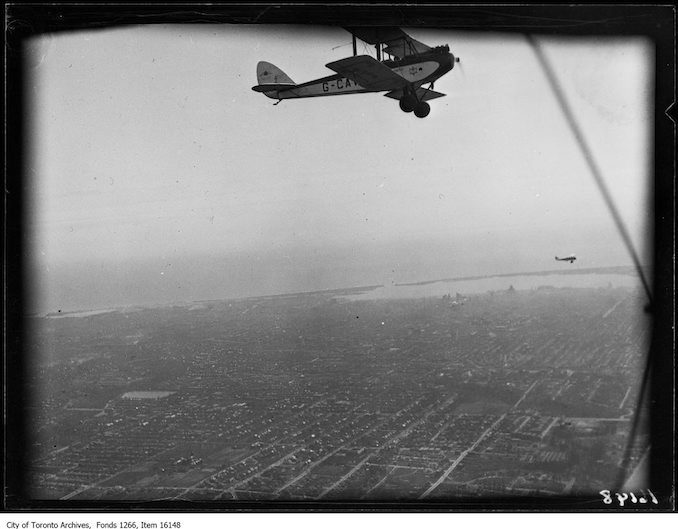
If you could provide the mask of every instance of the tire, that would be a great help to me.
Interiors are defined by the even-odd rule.
[[[423,118],[429,115],[430,111],[430,106],[428,103],[424,102],[420,102],[414,109],[414,114],[419,118]]]
[[[402,111],[408,113],[414,111],[417,105],[417,102],[415,98],[411,96],[405,96],[399,100],[399,104]]]

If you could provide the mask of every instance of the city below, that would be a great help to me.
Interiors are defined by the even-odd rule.
[[[372,288],[193,303],[32,318],[30,405],[26,413],[30,444],[29,486],[32,499],[111,501],[181,500],[194,501],[454,501],[460,498],[588,496],[613,487],[632,473],[648,450],[649,435],[642,427],[631,436],[651,330],[642,290],[606,281],[601,286],[563,287],[537,276],[529,288],[518,282],[500,290],[473,292],[448,283],[449,292],[423,297],[371,296]]]

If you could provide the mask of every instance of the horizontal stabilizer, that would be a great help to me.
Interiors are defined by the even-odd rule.
[[[416,92],[417,98],[421,101],[427,101],[443,97],[447,94],[445,94],[431,90],[419,87]],[[403,96],[403,90],[394,90],[383,95],[387,97],[400,100]]]
[[[398,88],[405,87],[408,83],[404,78],[394,72],[390,68],[368,55],[360,55],[343,59],[329,63],[326,66],[343,76],[355,82],[365,89],[374,91],[391,90]]]
[[[278,84],[262,84],[252,87],[252,90],[259,92],[277,92],[282,91],[296,87],[296,85],[292,83],[293,84],[287,84],[280,83]]]

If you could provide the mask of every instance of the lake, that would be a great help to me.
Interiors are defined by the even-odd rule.
[[[399,284],[379,287],[359,293],[340,297],[340,299],[351,300],[404,299],[432,297],[440,297],[450,293],[453,297],[456,293],[467,295],[506,290],[512,286],[516,290],[532,290],[540,287],[571,288],[593,288],[608,287],[641,288],[642,284],[637,276],[625,274],[583,273],[581,274],[532,274],[509,276],[490,276],[482,278],[466,279],[451,279],[413,284]]]

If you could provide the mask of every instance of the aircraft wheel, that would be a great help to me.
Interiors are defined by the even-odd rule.
[[[414,97],[410,96],[405,96],[399,100],[399,103],[401,110],[408,113],[414,111],[417,105],[417,101]]]
[[[419,118],[423,118],[427,116],[430,112],[430,106],[428,103],[424,102],[420,102],[415,108],[414,110],[414,114]]]

